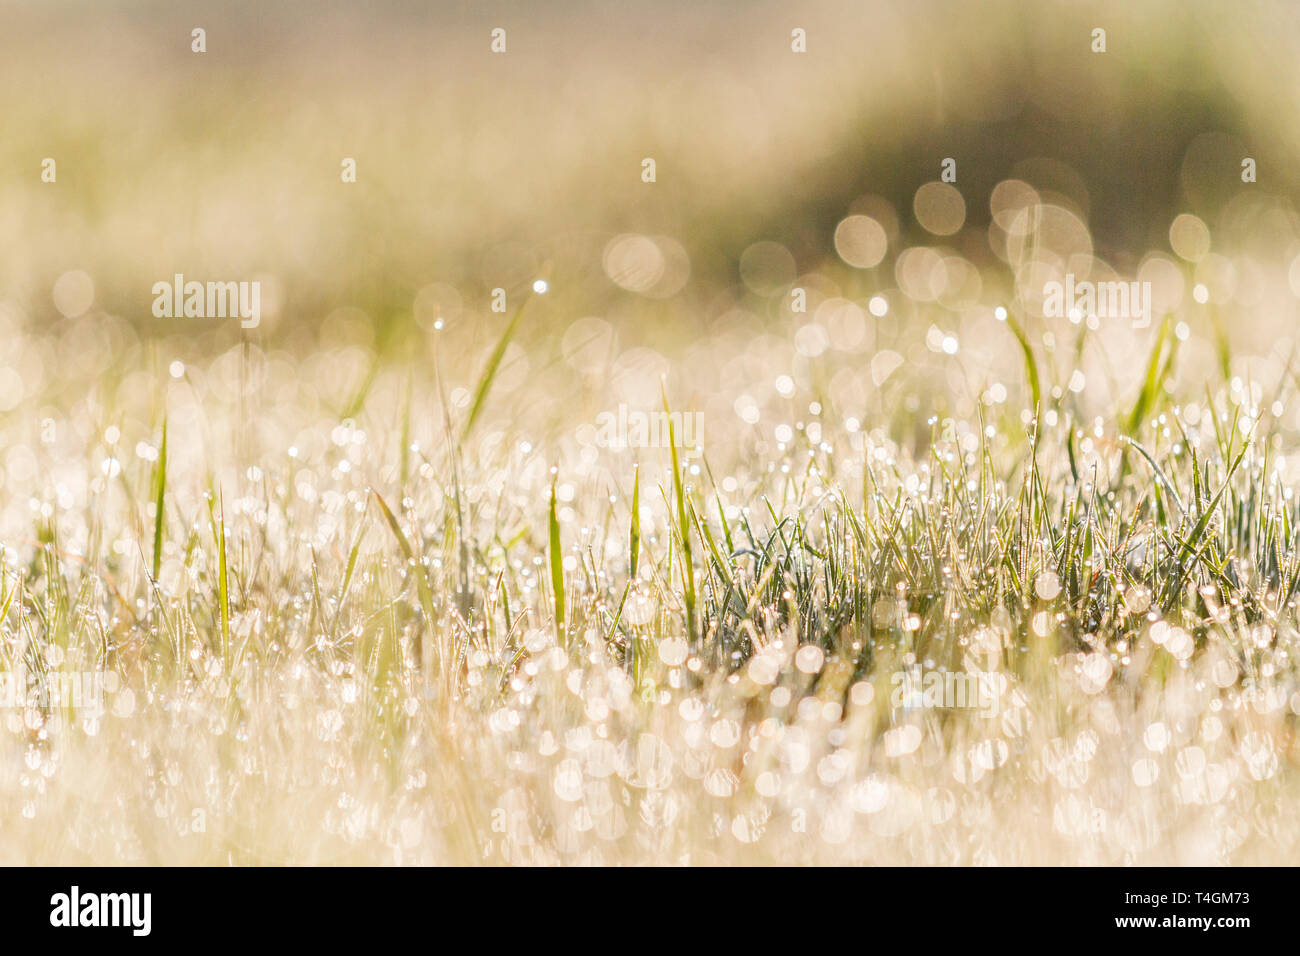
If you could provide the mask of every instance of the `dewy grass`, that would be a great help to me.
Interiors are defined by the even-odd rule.
[[[162,553],[163,532],[165,524],[166,478],[167,446],[167,424],[164,416],[161,441],[156,471],[154,504],[155,508],[153,534],[152,565],[152,574],[154,581],[158,578]]]
[[[566,605],[560,525],[556,511],[556,486],[552,482],[548,520],[548,555],[551,578],[552,599],[556,638],[561,647],[566,644],[565,623],[565,609]]]
[[[985,428],[974,442],[938,430],[910,451],[882,434],[834,430],[753,463],[745,484],[715,483],[716,510],[699,507],[673,450],[628,467],[627,523],[603,517],[609,504],[575,492],[568,458],[532,499],[494,483],[509,454],[512,475],[534,474],[543,459],[493,443],[469,448],[462,483],[468,568],[462,571],[459,541],[438,542],[452,503],[436,482],[456,449],[422,449],[398,517],[383,495],[336,469],[296,475],[300,492],[337,495],[336,517],[285,497],[280,473],[204,501],[202,475],[159,453],[153,468],[154,505],[184,516],[208,508],[210,536],[155,521],[156,590],[142,583],[138,606],[121,571],[100,574],[49,542],[25,573],[5,575],[6,619],[47,668],[69,672],[102,660],[116,678],[103,710],[66,711],[37,701],[10,714],[6,748],[29,749],[29,771],[0,790],[19,812],[5,822],[7,861],[115,856],[160,862],[489,861],[979,862],[1265,860],[1296,850],[1300,834],[1282,806],[1295,795],[1297,504],[1266,461],[1271,435],[1241,427],[1230,396],[1220,396],[1191,423],[1157,390],[1142,444],[1066,426],[1060,403],[1017,433]],[[657,505],[639,494],[645,469],[668,469],[670,490]],[[398,477],[402,451],[390,446],[366,472]],[[366,501],[372,498],[391,535],[365,534]],[[71,830],[38,829],[39,820],[80,808]],[[397,413],[409,402],[403,387],[377,389]],[[135,607],[157,607],[171,626],[151,629]],[[1150,467],[1119,478],[1128,446]],[[69,581],[66,612],[52,602],[54,580]],[[355,447],[347,427],[321,423],[346,448]],[[467,616],[458,607],[463,572],[472,578]],[[311,841],[295,835],[305,819],[319,821]]]
[[[150,17],[53,17],[7,5],[0,70],[28,94],[7,101],[0,305],[0,679],[0,797],[0,863],[1269,863],[1300,855],[1300,626],[1300,403],[1295,325],[1300,249],[1283,97],[1300,36],[1270,5],[1200,4],[1195,18],[1164,0],[1109,9],[1104,24],[969,4],[882,18],[817,8],[788,23],[752,5],[658,4],[607,20],[569,3],[523,19],[502,11],[510,52],[491,50],[480,18],[342,11],[316,26],[285,10],[275,30],[209,4],[210,52],[186,47],[191,24]],[[151,307],[178,275],[214,280],[212,307]],[[249,292],[243,325],[221,292]],[[91,686],[103,699],[69,700],[59,689]]]

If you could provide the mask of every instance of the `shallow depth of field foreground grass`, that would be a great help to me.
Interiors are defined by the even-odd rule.
[[[809,2],[796,22],[789,3],[642,5],[501,3],[511,52],[497,57],[476,4],[367,3],[365,16],[318,2],[204,6],[208,51],[192,53],[187,4],[1,3],[0,83],[15,93],[0,152],[0,863],[1285,864],[1300,855],[1300,495],[1300,215],[1293,200],[1296,18],[1269,4],[1140,4],[1106,10],[1110,51],[1092,53],[1093,10],[1028,4]],[[180,274],[195,282],[261,282],[261,321],[157,315],[150,290]],[[1067,280],[1147,283],[1148,317],[1049,309],[1044,289]],[[807,29],[807,54],[792,51],[791,28]]]
[[[1149,375],[1128,421],[1075,422],[1067,389],[1042,396],[1043,414],[1003,429],[949,420],[905,447],[786,383],[788,422],[771,441],[738,426],[698,458],[645,449],[639,471],[620,452],[556,440],[540,450],[461,394],[444,405],[400,370],[377,374],[355,419],[281,411],[269,445],[238,414],[292,378],[268,358],[236,347],[206,373],[174,364],[155,398],[160,430],[152,438],[90,428],[91,407],[32,455],[40,484],[24,502],[30,536],[9,550],[3,589],[5,670],[31,673],[32,703],[5,716],[1,794],[5,862],[847,862],[1282,861],[1297,851],[1296,502],[1284,476],[1294,435],[1238,382],[1178,409]],[[59,674],[107,671],[104,714],[59,698]],[[927,673],[982,672],[965,702],[925,694]],[[1167,325],[1153,358],[1173,362],[1178,340]],[[221,399],[221,364],[246,390]],[[488,361],[481,407],[499,400]],[[990,333],[1015,346],[1012,329],[990,317]]]

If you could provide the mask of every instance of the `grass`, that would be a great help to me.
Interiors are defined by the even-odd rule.
[[[175,426],[86,521],[102,527],[104,553],[78,557],[53,528],[79,525],[65,513],[4,577],[4,667],[52,673],[111,673],[104,714],[38,696],[9,714],[4,753],[27,768],[4,788],[6,861],[244,862],[1163,862],[1276,860],[1297,850],[1297,831],[1283,811],[1295,793],[1300,508],[1276,463],[1285,427],[1231,382],[1192,410],[1174,403],[1170,333],[1158,330],[1124,428],[1078,425],[1073,393],[1045,390],[1025,330],[1016,328],[1028,365],[1021,387],[1047,406],[994,425],[951,423],[910,444],[836,421],[825,405],[785,441],[746,451],[729,435],[690,459],[677,446],[641,449],[606,485],[561,443],[526,448],[501,442],[502,417],[482,411],[505,350],[498,346],[466,404],[434,395],[403,369],[380,370],[352,424],[323,416],[298,436],[317,451],[251,477],[221,461],[212,475],[178,453]],[[154,507],[148,579],[108,544],[125,534],[137,477]],[[994,707],[945,699],[942,688],[978,672],[995,692]],[[431,428],[412,409],[440,406],[451,420]],[[462,438],[475,417],[497,433],[476,444]],[[384,423],[399,420],[400,447],[383,441]],[[658,480],[661,496],[642,496],[642,483]],[[206,507],[207,536],[192,521]]]
[[[0,863],[1277,863],[1296,859],[1300,431],[1293,307],[1300,281],[1300,227],[1288,198],[1290,137],[1273,64],[1293,62],[1297,38],[1267,10],[1203,11],[1161,36],[1151,9],[1108,13],[1109,53],[1088,52],[1089,18],[1029,15],[1016,3],[927,17],[810,7],[807,56],[793,54],[786,9],[630,8],[607,22],[580,5],[515,18],[508,57],[487,51],[480,19],[412,9],[266,18],[208,11],[211,55],[191,54],[186,16],[17,17],[0,69],[31,94],[11,104],[2,176],[11,249],[0,261],[0,673],[15,692],[0,710]],[[1153,282],[1153,325],[1042,315],[1040,284],[1069,270]],[[261,324],[152,317],[148,290],[179,272],[197,280],[261,280]],[[596,422],[621,407],[666,421],[666,441],[603,442]],[[947,156],[959,158],[961,198],[913,191]],[[675,416],[699,414],[707,426],[699,449]],[[58,181],[40,182],[34,163],[57,156]],[[1239,181],[1244,155],[1259,159],[1260,182]],[[358,159],[358,182],[338,180],[343,156]],[[658,182],[640,181],[642,157],[657,159]]]

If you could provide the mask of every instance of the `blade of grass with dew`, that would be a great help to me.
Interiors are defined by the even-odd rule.
[[[1030,388],[1033,411],[1037,414],[1041,403],[1041,387],[1034,354],[1026,334],[1022,327],[1008,311],[1006,319],[1007,324],[1021,347],[1026,376]]]
[[[638,569],[641,537],[640,533],[639,486],[639,464],[634,466],[634,484],[632,493],[629,538],[629,575],[630,581],[635,582]]]
[[[551,489],[548,518],[549,560],[553,596],[554,616],[557,640],[562,648],[566,646],[565,625],[565,611],[566,613],[560,531],[557,513],[556,485],[553,480]]]
[[[678,453],[674,424],[664,389],[663,402],[668,425],[673,480],[683,560],[682,573],[686,611],[686,625],[688,642],[691,646],[695,645],[695,629],[696,598],[691,541],[690,521],[687,514],[686,499]]]
[[[1167,593],[1167,599],[1172,600],[1181,589],[1201,553],[1214,542],[1207,542],[1203,548],[1198,544],[1199,540],[1205,532],[1221,499],[1229,487],[1231,480],[1251,446],[1250,442],[1246,441],[1226,472],[1223,483],[1205,508],[1199,519],[1182,543],[1182,550],[1179,556],[1179,573],[1171,583],[1170,589]]]
[[[419,600],[426,617],[426,624],[432,634],[435,624],[435,617],[433,595],[425,566],[419,558],[392,511],[377,490],[370,488],[370,492],[392,532],[406,561],[411,567],[416,580]],[[423,660],[423,643],[417,636],[417,658]]]
[[[217,550],[218,564],[218,572],[217,581],[222,653],[223,658],[228,666],[231,646],[227,554],[224,520],[224,509],[223,498],[220,492],[215,498],[209,493],[208,500],[210,523]]]
[[[363,521],[351,546],[343,580],[340,586],[335,608],[331,623],[331,633],[337,636],[337,627],[351,584],[357,563],[361,544],[364,539],[366,530],[363,516]]]
[[[475,387],[472,404],[461,434],[462,441],[469,435],[482,411],[494,380],[499,370],[500,364],[511,341],[528,306],[539,293],[530,288],[510,319],[487,361]],[[544,274],[550,270],[543,269]]]
[[[1121,436],[1122,442],[1134,448],[1151,466],[1159,483],[1166,488],[1181,514],[1186,514],[1186,509],[1173,483],[1146,449],[1138,442],[1127,436]]]
[[[167,470],[167,420],[164,416],[158,462],[156,468],[154,501],[155,505],[152,562],[152,577],[156,582],[160,573],[165,517],[164,505],[165,501]]]
[[[634,481],[631,500],[629,534],[629,578],[612,625],[610,629],[610,640],[613,639],[625,605],[631,590],[636,584],[640,553],[640,516],[639,463],[633,465],[634,471]],[[642,677],[642,656],[641,639],[634,634],[631,636],[632,674],[635,688],[640,688]]]
[[[1159,395],[1160,386],[1171,366],[1177,349],[1177,338],[1173,334],[1173,326],[1167,318],[1161,325],[1149,356],[1141,389],[1128,419],[1127,428],[1129,435],[1136,435],[1148,412],[1154,409]]]

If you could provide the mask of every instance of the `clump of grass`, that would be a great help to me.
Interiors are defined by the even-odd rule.
[[[252,525],[231,523],[223,495],[208,497],[218,645],[169,656],[147,635],[92,738],[77,712],[46,709],[39,720],[66,764],[120,788],[134,772],[166,789],[163,833],[154,822],[90,817],[120,838],[152,834],[139,859],[231,861],[380,859],[536,862],[721,858],[766,861],[1038,862],[1069,858],[1183,860],[1161,832],[1200,832],[1189,859],[1263,859],[1300,841],[1289,823],[1247,832],[1237,822],[1257,789],[1293,793],[1298,505],[1266,471],[1266,439],[1240,440],[1241,428],[1178,419],[1180,442],[1169,446],[1160,433],[1086,447],[1075,429],[1035,422],[1000,455],[937,433],[914,457],[880,435],[842,453],[812,447],[805,469],[756,484],[741,502],[719,488],[709,512],[696,505],[675,450],[662,454],[671,489],[647,529],[639,466],[632,469],[626,526],[609,526],[623,560],[607,560],[593,510],[576,503],[588,530],[570,529],[557,491],[565,466],[548,480],[542,540],[531,544],[528,509],[479,512],[467,565],[411,535],[380,492],[365,488],[391,535],[366,536],[363,508],[301,570],[284,554],[274,568],[233,568],[232,555],[253,553]],[[7,578],[3,607],[47,661],[55,612],[30,579]],[[908,674],[951,680],[979,670],[996,690],[996,710],[927,703]],[[169,584],[165,567],[155,574],[167,618],[189,635],[210,629],[196,602]],[[68,656],[102,643],[83,594],[72,599]],[[426,509],[455,507],[433,489],[404,502],[415,529],[442,526]],[[176,701],[186,715],[180,737],[159,736],[170,711],[143,707],[148,692]],[[309,852],[287,836],[295,821],[315,812],[326,827]],[[462,616],[455,600],[464,566],[480,599]],[[205,833],[184,830],[195,806],[212,808]],[[109,642],[126,651],[134,626],[119,618]],[[183,513],[193,491],[169,479],[166,492]],[[336,794],[344,789],[367,816],[340,813]],[[205,544],[180,538],[200,576]],[[1134,449],[1147,469],[1123,473],[1124,449]],[[468,466],[465,488],[479,488],[489,472]],[[72,797],[56,777],[47,808]],[[155,747],[146,770],[132,740]],[[154,555],[170,552],[156,522]],[[505,838],[492,820],[499,809],[510,822]],[[56,574],[65,561],[52,546],[46,552]]]
[[[590,409],[641,372],[607,371],[578,334],[556,344],[521,320],[525,299],[481,362],[432,331],[432,364],[343,350],[295,369],[322,377],[318,399],[241,424],[281,388],[223,398],[220,357],[204,377],[211,390],[176,386],[163,416],[146,402],[105,444],[44,450],[56,489],[14,488],[30,536],[0,553],[0,661],[30,676],[28,699],[4,716],[0,753],[17,771],[0,784],[5,862],[109,858],[146,862],[929,862],[940,863],[1265,862],[1299,852],[1296,722],[1300,707],[1300,503],[1293,491],[1297,430],[1283,399],[1239,378],[1187,387],[1179,378],[1195,355],[1168,321],[1132,343],[1147,359],[1113,380],[1114,404],[1103,414],[1073,375],[1101,345],[1083,328],[1040,329],[1022,314],[1008,320],[1019,350],[985,363],[910,340],[912,322],[877,328],[898,359],[863,406],[859,358],[787,351],[770,360],[701,343],[718,383],[660,385],[667,444],[627,453],[590,442]],[[718,422],[702,449],[686,453],[671,406],[696,402]],[[58,698],[65,674],[112,675],[100,709]],[[88,403],[74,435],[105,435],[107,411]],[[240,348],[240,381],[257,382],[258,351]],[[756,365],[781,386],[766,397],[750,373]],[[503,358],[514,343],[528,356],[525,376]],[[572,405],[538,400],[568,388],[581,394]],[[966,319],[1002,342],[991,315]],[[152,548],[138,514],[153,501]],[[556,310],[580,314],[579,294]]]

